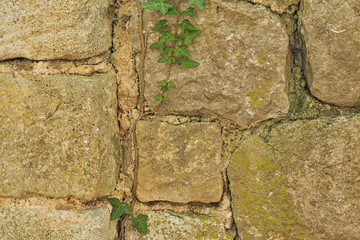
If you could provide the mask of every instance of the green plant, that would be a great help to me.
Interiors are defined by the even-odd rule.
[[[178,27],[182,30],[180,35],[175,34],[168,32],[169,25],[167,24],[167,20],[160,20],[158,24],[152,30],[157,31],[162,35],[158,39],[158,41],[149,46],[149,48],[158,49],[161,57],[157,61],[158,63],[179,64],[181,68],[191,68],[200,65],[198,62],[190,59],[190,55],[187,50],[189,45],[193,45],[193,41],[202,31],[198,29],[188,19],[184,19],[181,23],[177,23]],[[139,6],[142,8],[152,10],[158,10],[165,15],[173,15],[177,17],[183,16],[194,17],[194,7],[189,7],[183,12],[178,11],[176,6],[166,2],[166,0],[151,0]],[[161,102],[170,100],[171,99],[165,96],[165,92],[171,87],[175,87],[175,84],[167,79],[158,82],[161,88],[161,93],[160,93],[154,97]],[[203,10],[203,0],[188,0],[188,4],[193,4]]]
[[[129,214],[131,213],[131,209],[128,203],[121,203],[119,199],[117,198],[108,198],[107,200],[109,201],[112,206],[112,209],[110,219],[112,221],[117,219],[121,217],[125,214]],[[147,233],[147,220],[148,216],[146,215],[140,214],[136,217],[132,218],[132,224],[135,225],[145,236]]]

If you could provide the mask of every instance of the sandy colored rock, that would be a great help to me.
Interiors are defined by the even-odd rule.
[[[277,125],[272,128],[267,138],[252,135],[245,137],[232,156],[228,171],[234,216],[238,231],[246,239],[267,239],[273,237],[280,239],[360,239],[359,225],[360,207],[359,199],[360,191],[359,177],[360,173],[360,140],[359,136],[360,128],[360,116],[346,118],[342,117],[334,119],[323,119],[308,121],[298,121],[291,123]]]
[[[301,0],[250,0],[251,2],[260,4],[272,8],[270,9],[279,13],[282,13],[287,10],[290,6],[299,4],[299,1]]]
[[[71,239],[76,240],[90,239],[95,240],[113,240],[117,235],[116,226],[116,222],[110,222],[110,212],[107,207],[103,207],[83,210],[50,210],[38,207],[34,208],[28,208],[14,207],[10,208],[6,207],[0,207],[0,238],[4,240],[32,239],[33,240],[67,240]]]
[[[111,21],[108,8],[110,0],[74,0],[62,1],[50,0],[28,1],[14,1],[0,0],[0,60],[19,58],[26,58],[34,60],[63,59],[82,59],[97,55],[108,50],[111,46]]]
[[[119,161],[118,130],[116,115],[116,82],[114,76],[110,74],[101,74],[90,77],[61,75],[12,77],[14,76],[9,74],[0,74],[0,162],[0,196],[19,197],[25,197],[34,194],[56,197],[75,196],[81,198],[89,199],[109,194],[115,186]]]
[[[129,240],[150,239],[162,240],[169,239],[183,240],[194,239],[209,239],[234,240],[234,234],[226,231],[224,224],[220,222],[217,218],[189,213],[190,214],[180,214],[158,211],[151,211],[145,213],[148,217],[148,234],[144,235],[137,230],[129,221],[126,224],[125,239]]]
[[[137,197],[141,202],[158,201],[166,201],[182,203],[195,202],[202,202],[207,203],[220,201],[223,191],[223,181],[221,173],[221,148],[222,144],[221,137],[221,127],[216,123],[189,123],[176,126],[164,122],[152,121],[140,121],[137,125],[137,140],[139,151],[139,161],[138,176]]]
[[[312,94],[316,97],[325,102],[347,107],[360,106],[360,1],[356,0],[350,0],[345,2],[340,0],[336,0],[324,2],[315,0],[305,0],[303,4],[303,10],[301,20],[302,27],[301,32],[304,38],[306,46],[306,56],[305,75]]]
[[[258,121],[285,116],[288,110],[288,103],[286,91],[290,68],[289,55],[289,41],[287,33],[278,16],[269,12],[265,7],[242,2],[210,1],[202,11],[197,11],[196,17],[192,20],[195,26],[203,31],[194,41],[194,44],[188,48],[193,60],[198,61],[201,65],[195,68],[186,68],[182,69],[177,65],[172,66],[169,79],[176,84],[176,88],[170,89],[167,94],[171,99],[160,107],[159,112],[163,114],[174,113],[189,115],[197,115],[214,116],[234,121],[243,126]],[[160,56],[158,49],[148,49],[144,68],[146,85],[145,92],[145,97],[150,108],[154,109],[159,102],[153,98],[159,93],[159,86],[157,82],[166,78],[169,67],[167,63],[160,64],[156,62]],[[159,36],[157,32],[151,30],[158,21],[160,16],[151,11],[145,11],[144,20],[147,24],[145,28],[148,34],[148,45],[156,42]]]

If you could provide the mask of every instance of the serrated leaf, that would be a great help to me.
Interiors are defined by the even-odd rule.
[[[176,85],[171,81],[170,81],[167,83],[168,87],[176,87]]]
[[[159,94],[154,97],[156,100],[162,101],[163,99],[163,95],[161,94]]]
[[[163,35],[160,37],[158,41],[159,43],[163,43],[169,40],[175,40],[176,38],[175,34],[171,34],[167,31],[161,31],[160,33]]]
[[[141,5],[138,7],[150,10],[159,10],[162,14],[166,14],[170,8],[176,7],[171,4],[167,3],[165,3],[165,0],[152,0]]]
[[[195,67],[201,64],[197,62],[190,59],[186,57],[181,57],[179,60],[180,64],[181,63],[180,67],[183,68],[190,68]]]
[[[194,31],[199,30],[194,26],[192,25],[188,19],[184,19],[182,23],[179,24],[180,28],[184,30],[188,29],[189,30],[196,30]]]
[[[112,209],[110,219],[111,221],[115,220],[119,218],[124,214],[127,214],[131,212],[131,210],[129,204],[125,203],[120,203],[120,200],[116,198],[108,198],[107,200],[109,201],[113,208]]]
[[[184,38],[184,43],[188,45],[192,45],[193,43],[193,39],[197,37],[201,32],[201,30],[192,31],[190,30],[185,30],[182,36],[183,40]]]
[[[174,7],[170,8],[166,14],[167,15],[171,15],[180,16],[180,12],[176,10],[176,9],[175,5]]]
[[[187,15],[193,18],[194,16],[194,8],[193,7],[189,7],[181,14],[183,15]]]
[[[158,84],[160,84],[162,86],[166,86],[167,84],[167,80],[165,79],[163,80],[158,82]]]
[[[148,216],[146,215],[141,214],[137,217],[132,219],[132,224],[136,226],[140,231],[141,232],[145,235],[147,234],[147,222]]]
[[[195,4],[198,8],[203,9],[204,8],[203,4],[203,0],[188,0],[188,3],[191,4]]]
[[[149,48],[153,48],[158,49],[161,51],[165,49],[166,46],[162,43],[161,42],[157,42],[149,46]]]
[[[181,55],[184,56],[188,57],[191,55],[186,51],[187,47],[186,45],[181,45],[177,48],[179,49],[174,49],[174,52],[175,56]]]
[[[168,20],[160,20],[158,24],[152,29],[155,31],[166,30],[168,28],[167,21]]]
[[[161,58],[156,61],[159,63],[167,62],[170,63],[172,62],[170,55],[169,57],[167,53],[162,53],[161,56]]]

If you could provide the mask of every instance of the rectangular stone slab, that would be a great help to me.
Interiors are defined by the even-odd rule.
[[[154,121],[140,121],[137,125],[137,142],[139,150],[139,161],[137,195],[138,199],[143,202],[158,201],[167,201],[183,203],[194,202],[202,202],[207,203],[220,201],[223,190],[223,182],[221,172],[221,151],[222,143],[220,126],[216,123],[197,122],[184,124],[176,126],[164,122]]]
[[[90,57],[101,53],[108,50],[111,46],[111,20],[109,14],[109,0],[69,0],[65,1],[49,0],[23,1],[5,0],[0,0],[0,60],[19,58],[26,58],[34,60],[63,59],[81,59]]]
[[[0,186],[0,196],[15,197],[25,197],[32,194],[40,194],[55,197],[75,196],[81,198],[89,199],[104,195],[109,194],[115,186],[119,159],[119,149],[117,136],[118,130],[116,115],[117,108],[116,99],[116,84],[114,76],[110,74],[95,75],[90,77],[58,75],[48,76],[33,76],[15,77],[9,74],[0,74]]]

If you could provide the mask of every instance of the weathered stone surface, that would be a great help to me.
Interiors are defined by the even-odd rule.
[[[300,0],[250,0],[251,2],[260,4],[266,6],[270,7],[273,11],[275,11],[279,13],[282,13],[288,9],[292,5],[298,5]]]
[[[223,190],[223,181],[221,173],[221,149],[222,145],[221,134],[221,127],[216,123],[189,123],[176,126],[164,122],[150,121],[140,121],[137,125],[137,140],[139,151],[139,160],[138,177],[137,196],[139,200],[143,202],[156,201],[167,201],[183,203],[192,202],[203,202],[207,203],[220,201]]]
[[[356,0],[350,0],[345,2],[340,0],[334,0],[325,2],[316,0],[305,0],[303,6],[303,11],[301,19],[302,26],[301,31],[305,41],[307,51],[306,57],[305,75],[312,94],[320,100],[338,105],[351,107],[360,105],[360,1]]]
[[[217,218],[194,214],[176,214],[167,212],[155,211],[145,213],[148,215],[148,234],[146,235],[141,234],[129,221],[126,223],[125,239],[131,240],[146,239],[151,239],[162,240],[169,239],[186,240],[191,239],[206,240],[210,239],[233,240],[235,235],[226,231],[224,224],[220,222]]]
[[[214,0],[208,3],[203,11],[198,11],[193,23],[203,31],[189,48],[192,58],[202,65],[195,68],[180,69],[178,65],[172,67],[170,73],[170,80],[176,84],[176,88],[170,89],[167,94],[171,98],[171,102],[166,102],[158,109],[161,114],[176,113],[191,115],[217,116],[231,120],[243,125],[262,120],[284,116],[288,110],[288,103],[286,91],[289,74],[289,41],[287,33],[278,16],[269,12],[265,7],[242,2],[227,2]],[[167,63],[160,64],[156,63],[160,56],[157,49],[148,49],[144,66],[146,86],[145,91],[145,96],[149,107],[153,109],[159,104],[154,98],[159,92],[159,86],[157,82],[167,77],[169,67]],[[160,16],[150,11],[145,11],[144,22],[149,24],[145,27],[149,37],[148,41],[149,45],[157,41],[158,33],[151,30],[158,21]]]
[[[71,239],[78,240],[86,239],[99,240],[113,240],[117,235],[116,226],[116,222],[110,222],[110,213],[107,207],[103,207],[84,210],[50,210],[37,207],[35,208],[16,208],[0,207],[0,238],[4,240],[15,240],[24,239],[41,240],[48,239],[67,240]]]
[[[360,213],[360,186],[359,181],[360,167],[360,115],[350,118],[323,119],[308,121],[300,121],[278,125],[272,128],[267,138],[252,135],[245,137],[232,156],[228,170],[234,215],[238,230],[245,239],[266,239],[270,237],[281,237],[288,239],[360,239],[359,219]]]
[[[117,168],[119,160],[118,129],[116,117],[116,82],[113,75],[109,74],[95,75],[91,77],[58,75],[46,76],[33,76],[15,77],[9,74],[0,74],[0,177],[0,196],[23,197],[33,193],[56,197],[62,197],[71,195],[81,198],[89,199],[108,194],[112,191],[116,184]]]
[[[110,0],[75,0],[61,1],[51,0],[29,1],[14,1],[0,0],[0,60],[16,58],[25,58],[38,60],[59,59],[78,59],[87,58],[99,54],[108,50],[111,46],[111,21],[108,8]]]

